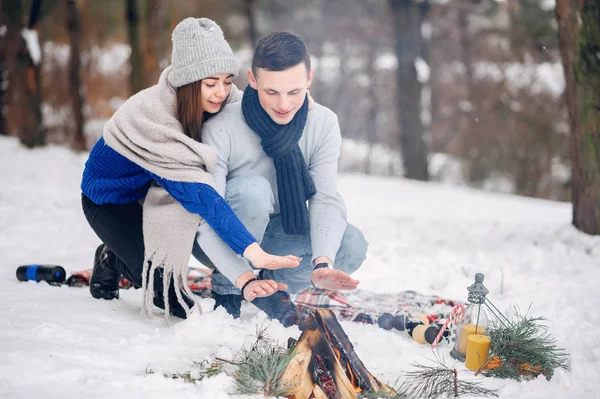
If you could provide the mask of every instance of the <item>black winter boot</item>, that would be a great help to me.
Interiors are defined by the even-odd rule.
[[[169,313],[174,316],[184,319],[186,319],[187,315],[185,309],[179,302],[174,292],[175,291],[170,290],[169,299]],[[153,304],[157,307],[163,310],[165,309],[164,297],[162,291],[159,292],[155,291],[154,293]],[[195,305],[195,301],[182,292],[182,296],[184,300],[190,309]]]
[[[300,316],[288,293],[284,291],[278,291],[269,296],[255,298],[251,303],[253,304],[266,313],[269,318],[279,320],[285,328],[294,325],[298,325],[300,322]]]
[[[228,294],[223,295],[213,292],[213,297],[215,300],[214,310],[221,306],[224,307],[228,314],[232,315],[234,319],[240,318],[241,310],[242,295]]]
[[[92,275],[90,279],[90,292],[93,297],[97,299],[103,299],[110,300],[119,298],[119,289],[118,285],[122,275],[114,269],[109,260],[109,249],[105,244],[101,244],[95,251],[94,261]]]

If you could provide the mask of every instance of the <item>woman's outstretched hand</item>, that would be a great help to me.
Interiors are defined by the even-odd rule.
[[[255,268],[274,270],[285,268],[295,268],[300,264],[301,258],[293,255],[282,256],[272,255],[264,251],[256,242],[247,247],[243,254],[244,257],[250,261]]]
[[[279,283],[273,280],[256,280],[249,283],[244,290],[243,294],[245,299],[248,301],[252,301],[254,299],[258,297],[264,297],[269,296],[273,294],[279,290],[285,290],[289,287],[285,284]]]

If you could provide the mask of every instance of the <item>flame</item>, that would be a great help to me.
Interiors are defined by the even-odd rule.
[[[329,341],[333,340],[332,339],[332,338],[327,328],[323,325],[323,330],[325,333]]]
[[[332,348],[337,359],[341,362],[341,354],[339,350],[335,348],[332,347]]]
[[[332,345],[331,347],[333,350],[335,356],[343,367],[345,367],[347,375],[351,384],[353,387],[355,392],[363,392],[363,389],[358,385],[360,384],[359,379],[354,373],[349,362],[347,361],[344,362],[342,359],[340,350],[339,350]],[[324,332],[327,338],[330,342],[334,341],[323,319],[320,319],[321,330]]]
[[[353,372],[349,362],[345,362],[345,364],[342,364],[341,352],[336,348],[332,347],[335,356],[346,369],[347,375],[351,384],[353,387],[355,392],[363,392],[362,388],[360,388],[358,379]]]
[[[351,367],[350,366],[348,362],[346,365],[346,367],[347,371],[350,378],[349,379],[353,387],[355,392],[363,392],[358,383],[358,379],[357,379],[352,371]]]

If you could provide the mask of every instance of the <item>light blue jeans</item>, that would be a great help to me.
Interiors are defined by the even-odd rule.
[[[262,279],[271,279],[288,285],[288,293],[298,293],[311,285],[312,262],[311,240],[310,235],[289,235],[284,233],[280,215],[272,215],[274,199],[270,184],[265,177],[254,175],[237,176],[227,181],[225,198],[235,213],[251,234],[257,239],[264,251],[271,254],[284,256],[290,254],[302,257],[302,261],[298,267],[290,269],[266,270],[262,272]],[[365,260],[368,244],[362,232],[354,226],[348,223],[339,248],[334,261],[334,268],[350,274],[357,270]],[[220,295],[231,294],[240,294],[240,290],[215,268],[212,277],[212,290]],[[214,265],[195,240],[192,254],[197,260],[214,269]]]

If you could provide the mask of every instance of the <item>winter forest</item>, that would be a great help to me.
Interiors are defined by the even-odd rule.
[[[0,0],[0,252],[6,255],[0,263],[0,318],[8,322],[0,335],[0,398],[78,397],[341,398],[581,398],[595,397],[600,389],[600,300],[597,291],[600,275],[600,0]],[[162,71],[171,64],[173,28],[186,17],[207,17],[219,23],[240,67],[233,84],[244,91],[257,42],[271,32],[289,31],[305,41],[316,74],[309,95],[337,114],[342,138],[338,167],[338,188],[347,203],[348,221],[362,230],[369,244],[366,261],[353,276],[361,282],[358,291],[315,293],[291,295],[297,306],[309,308],[324,297],[340,323],[323,327],[326,338],[339,326],[354,350],[333,360],[342,371],[317,369],[329,376],[330,392],[313,378],[309,394],[290,394],[290,385],[308,386],[289,371],[293,361],[260,339],[265,333],[280,343],[293,336],[298,349],[307,330],[280,325],[244,300],[240,320],[213,306],[208,268],[191,257],[189,282],[197,283],[199,315],[165,326],[161,317],[148,320],[139,315],[142,291],[120,284],[120,300],[96,301],[85,288],[15,280],[18,265],[47,264],[64,266],[68,277],[90,269],[99,240],[81,212],[81,178],[86,160],[108,121],[131,96],[156,84]],[[475,372],[450,354],[460,341],[461,322],[449,312],[473,293],[475,273],[484,273],[488,297],[510,320],[510,332],[532,357],[510,362],[498,345],[513,345],[499,324],[490,323],[491,357]],[[257,372],[262,363],[280,371],[277,378]],[[424,331],[435,325],[437,350]],[[510,356],[526,356],[516,348]],[[487,363],[498,358],[497,370]],[[443,380],[449,370],[455,379]]]
[[[156,83],[160,72],[170,62],[170,31],[185,16],[202,15],[220,22],[244,69],[248,66],[256,39],[272,31],[288,30],[303,37],[318,71],[313,91],[316,100],[338,113],[345,142],[340,168],[344,171],[447,182],[495,191],[568,202],[572,178],[569,139],[571,133],[561,52],[575,52],[577,43],[570,43],[566,32],[561,42],[554,1],[533,0],[385,1],[381,0],[305,1],[301,2],[248,0],[204,1],[18,1],[3,1],[2,20],[2,78],[0,134],[17,136],[29,148],[52,142],[79,150],[89,149],[99,136],[104,122],[128,96]],[[241,88],[247,84],[243,72],[235,83]],[[597,72],[591,58],[585,75]],[[589,17],[590,24],[596,23],[593,9]]]

